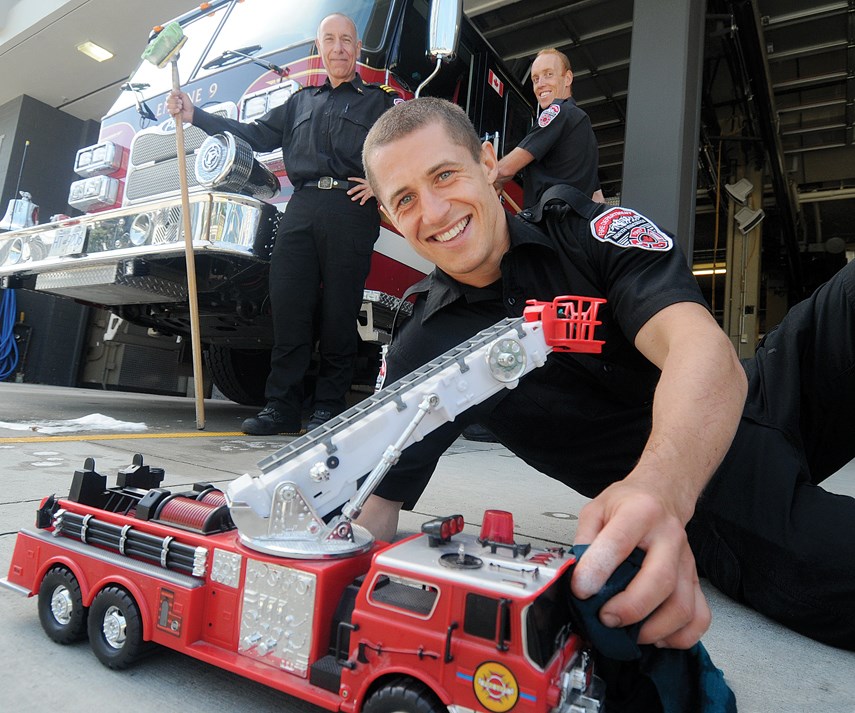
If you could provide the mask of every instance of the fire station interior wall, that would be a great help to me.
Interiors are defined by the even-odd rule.
[[[77,149],[97,142],[99,129],[98,122],[82,120],[26,95],[22,95],[0,107],[0,136],[4,136],[0,149],[0,205],[4,212],[10,199],[16,198],[15,191],[20,174],[20,190],[29,192],[39,209],[39,222],[47,223],[51,215],[61,213],[75,215],[80,213],[70,208],[67,202],[69,187],[76,178],[73,169]]]
[[[99,127],[98,122],[84,121],[26,95],[22,95],[0,107],[0,190],[0,211],[4,213],[20,181],[20,190],[29,192],[39,209],[39,223],[48,222],[50,216],[59,213],[75,215],[81,213],[70,208],[67,202],[69,186],[76,177],[73,171],[74,159],[79,148],[97,142]],[[16,290],[18,321],[15,330],[19,337],[19,363],[13,378],[24,382],[66,386],[77,386],[82,352],[84,348],[89,309],[68,299],[45,294]]]

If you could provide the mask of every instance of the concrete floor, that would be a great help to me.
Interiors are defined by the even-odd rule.
[[[73,471],[88,457],[95,457],[97,470],[108,475],[129,464],[134,453],[142,453],[146,462],[166,469],[166,487],[211,481],[223,487],[233,477],[255,469],[256,463],[288,441],[283,438],[251,438],[238,433],[241,420],[252,411],[225,401],[206,400],[206,429],[196,430],[193,399],[0,383],[0,576],[5,575],[17,530],[31,525],[38,500],[51,493],[66,494]],[[126,672],[112,672],[101,666],[84,643],[64,648],[49,641],[39,625],[35,602],[0,589],[0,661],[4,679],[1,710],[23,712],[54,708],[68,712],[121,709],[123,713],[221,711],[316,711],[320,709],[176,653],[161,649]],[[826,713],[855,713],[855,654],[824,646],[789,631],[726,598],[704,582],[714,619],[703,641],[735,693],[741,713],[822,711]],[[442,460],[437,473],[414,512],[403,516],[402,529],[415,532],[423,520],[461,510],[469,528],[478,528],[484,508],[495,507],[514,511],[518,541],[572,542],[575,520],[586,500],[524,465],[501,446],[458,441]],[[146,426],[142,433],[124,433],[118,428],[85,432],[78,425],[70,434],[46,435],[45,431],[93,413]],[[855,461],[826,482],[829,489],[855,497]]]

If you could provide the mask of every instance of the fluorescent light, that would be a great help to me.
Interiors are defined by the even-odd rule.
[[[77,46],[77,50],[97,61],[102,62],[113,57],[113,53],[102,47],[90,41],[86,41]]]
[[[723,266],[714,268],[710,267],[700,267],[693,269],[693,275],[698,276],[708,276],[726,274],[727,272],[727,268]]]

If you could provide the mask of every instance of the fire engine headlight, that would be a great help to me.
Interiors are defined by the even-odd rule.
[[[77,159],[77,168],[87,167],[92,161],[92,150],[84,150],[79,153]]]
[[[283,87],[272,91],[268,96],[268,111],[285,103],[293,93],[294,89],[293,86],[287,85]]]
[[[153,223],[150,214],[143,213],[136,216],[132,222],[129,231],[129,240],[132,245],[139,246],[147,244],[151,237],[153,229]]]
[[[84,197],[85,185],[85,180],[82,180],[73,182],[70,188],[69,199],[69,203],[80,200]]]
[[[11,241],[2,264],[9,265],[16,265],[23,259],[24,249],[22,238],[18,237]]]
[[[243,114],[243,121],[249,121],[262,115],[266,112],[266,96],[262,96],[254,97],[247,100],[244,105]]]

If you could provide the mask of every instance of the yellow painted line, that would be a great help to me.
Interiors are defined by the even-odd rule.
[[[160,433],[103,434],[56,435],[9,437],[0,437],[0,444],[11,443],[67,442],[72,441],[130,440],[155,439],[193,438],[206,437],[224,437],[247,436],[241,432],[209,432],[200,431],[196,432]]]

